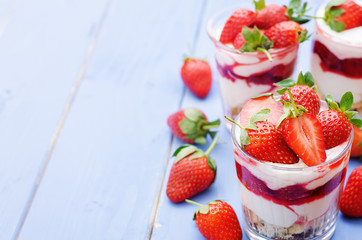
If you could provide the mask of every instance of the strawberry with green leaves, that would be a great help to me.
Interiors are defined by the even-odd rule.
[[[353,140],[351,150],[351,157],[361,157],[361,162],[362,160],[362,129],[358,128],[357,126],[353,125]]]
[[[320,99],[315,90],[314,80],[310,72],[305,73],[304,76],[301,72],[296,83],[293,79],[286,79],[274,84],[276,86],[283,87],[283,89],[276,91],[282,95],[281,100],[286,101],[290,101],[289,93],[288,93],[287,89],[289,89],[296,105],[300,105],[304,107],[308,112],[314,115],[318,114],[320,110]]]
[[[357,27],[362,26],[362,7],[355,2],[351,0],[332,0],[326,5],[324,20],[329,25],[331,29],[337,32],[341,32],[345,30]]]
[[[329,109],[322,111],[318,113],[317,118],[321,124],[323,130],[324,140],[326,145],[326,149],[332,148],[346,141],[350,135],[352,128],[352,124],[360,128],[362,127],[362,120],[354,117],[358,113],[354,111],[350,111],[353,103],[353,96],[351,92],[346,92],[342,97],[340,102],[340,106],[336,103],[331,95],[326,95],[326,101],[328,105]]]
[[[352,171],[348,179],[340,200],[340,211],[345,215],[351,217],[362,217],[362,166],[359,166]]]
[[[285,21],[291,20],[301,24],[308,22],[310,19],[305,17],[304,13],[308,10],[307,7],[307,3],[301,4],[301,0],[291,0],[288,7],[272,3],[272,4],[265,5],[265,0],[260,0],[258,1],[254,0],[255,8],[257,15],[256,14],[255,25],[260,29],[267,29],[278,23]]]
[[[189,90],[195,95],[199,98],[206,98],[210,91],[212,83],[212,72],[211,68],[209,64],[206,60],[198,59],[187,57],[184,61],[183,65],[181,69],[181,76],[184,83]]]
[[[234,11],[230,17],[229,17],[224,26],[220,37],[220,42],[224,44],[231,43],[233,42],[235,37],[241,30],[244,26],[250,26],[254,23],[256,15],[254,11],[252,11],[248,9],[242,8],[235,11]]]
[[[290,90],[287,90],[291,101],[283,101],[284,105],[284,113],[276,126],[281,127],[282,131],[283,137],[288,146],[292,149],[307,166],[316,166],[326,161],[326,150],[322,128],[316,116],[307,112],[305,108],[299,105],[297,107]]]
[[[194,219],[196,222],[197,227],[202,235],[207,239],[212,240],[242,240],[242,230],[236,214],[233,208],[227,203],[223,201],[217,200],[211,202],[205,205],[202,205],[193,201],[187,200],[185,201],[199,206],[201,207],[194,213]]]
[[[218,127],[220,124],[220,120],[216,120],[212,122],[208,122],[206,115],[200,110],[195,108],[189,108],[180,110],[173,114],[169,116],[167,122],[173,134],[178,137],[183,141],[190,144],[195,143],[202,144],[206,144],[206,136],[209,134],[212,138],[216,135],[216,131],[210,131],[210,129]]]
[[[282,48],[299,44],[299,43],[303,42],[309,38],[309,36],[307,36],[307,30],[303,29],[302,28],[299,24],[293,21],[284,21],[274,25],[268,29],[264,32],[265,36],[270,40],[273,41],[273,48]]]
[[[181,202],[205,190],[214,182],[216,175],[216,162],[211,158],[209,156],[217,141],[218,137],[216,137],[210,147],[205,153],[199,149],[192,145],[184,145],[178,148],[173,155],[176,157],[175,161],[172,166],[167,185],[166,194],[171,201],[176,203]]]
[[[267,118],[270,113],[270,109],[263,109],[251,117],[250,122],[244,127],[243,127],[229,118],[225,117],[230,121],[237,125],[241,129],[240,138],[240,144],[243,149],[250,155],[259,160],[264,161],[278,163],[289,164],[293,164],[298,162],[298,157],[294,153],[287,145],[283,138],[281,131],[272,123],[264,120]]]

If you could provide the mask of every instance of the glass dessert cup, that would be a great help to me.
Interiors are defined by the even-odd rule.
[[[269,163],[257,160],[245,152],[240,145],[237,125],[233,125],[231,131],[233,143],[237,175],[239,182],[244,218],[244,231],[250,239],[330,239],[335,231],[338,212],[339,197],[342,192],[353,139],[353,131],[346,142],[334,148],[327,150],[327,160],[322,164],[315,166],[307,167],[301,162],[290,165]]]
[[[313,45],[313,52],[311,64],[311,71],[321,92],[318,94],[322,95],[326,93],[331,94],[335,100],[339,100],[344,93],[348,91],[351,91],[354,97],[354,103],[353,108],[362,114],[362,30],[362,26],[343,31],[338,33],[330,29],[330,27],[321,19],[315,20],[315,31]],[[317,16],[323,16],[325,7],[328,2],[324,2],[317,11]],[[362,5],[362,1],[355,1],[360,5]]]
[[[226,21],[237,8],[233,7],[222,11],[210,19],[207,28],[208,34],[215,47],[215,56],[218,73],[217,75],[222,102],[224,115],[234,119],[244,104],[251,96],[276,90],[276,87],[272,84],[292,76],[296,61],[299,45],[278,49],[270,49],[269,51],[273,60],[271,63],[265,54],[259,51],[253,52],[241,52],[230,45],[225,45],[218,41],[224,25]],[[240,6],[244,8],[254,9],[251,5],[244,4],[247,6]]]

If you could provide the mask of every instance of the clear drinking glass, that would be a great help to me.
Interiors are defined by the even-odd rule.
[[[362,26],[337,33],[331,29],[322,19],[315,20],[315,28],[312,59],[311,64],[311,72],[314,77],[322,95],[326,93],[331,94],[335,100],[340,100],[342,95],[347,91],[351,91],[354,97],[354,103],[353,108],[362,114]],[[324,9],[329,1],[325,1],[318,9],[316,15],[319,16],[324,16]],[[362,5],[362,1],[355,1],[359,4]]]
[[[245,152],[240,146],[239,137],[240,133],[237,126],[233,125],[231,133],[233,142],[237,175],[239,182],[244,220],[244,232],[252,239],[330,239],[335,231],[339,200],[343,187],[350,154],[353,132],[347,141],[334,148],[327,150],[327,159],[325,163],[311,167],[305,167],[299,163],[290,165],[268,163],[257,160]]]
[[[273,61],[269,61],[265,54],[259,51],[253,52],[241,52],[230,45],[225,45],[218,41],[224,25],[226,21],[237,8],[233,7],[222,11],[209,20],[207,28],[208,34],[215,47],[215,56],[218,73],[218,80],[220,92],[222,99],[224,115],[234,119],[237,114],[243,105],[251,96],[263,93],[275,91],[276,87],[272,84],[289,77],[293,74],[297,56],[299,44],[290,47],[279,49],[273,49],[269,50]],[[245,4],[239,7],[253,9],[252,4]]]

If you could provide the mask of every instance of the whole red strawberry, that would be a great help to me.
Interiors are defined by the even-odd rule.
[[[212,71],[210,66],[208,62],[200,59],[186,58],[183,65],[181,69],[181,76],[186,87],[195,95],[200,98],[205,98],[208,94],[210,90],[212,83]]]
[[[207,239],[212,240],[242,240],[242,231],[236,214],[232,207],[228,203],[218,200],[213,201],[205,205],[202,205],[192,201],[186,200],[188,202],[200,206],[200,208],[195,212],[194,217],[197,227],[202,235]]]
[[[352,123],[360,127],[362,124],[362,120],[360,119],[352,118],[355,116],[356,112],[349,111],[352,106],[353,102],[353,96],[351,92],[347,92],[342,96],[339,107],[330,94],[326,96],[326,102],[328,103],[329,109],[320,112],[317,116],[318,119],[321,124],[323,131],[325,144],[327,149],[329,149],[339,145],[347,140],[351,133],[352,127]]]
[[[183,141],[187,143],[193,143],[206,144],[206,135],[209,134],[213,138],[217,132],[210,131],[211,128],[215,128],[220,125],[220,121],[216,120],[212,122],[208,122],[206,115],[202,111],[195,108],[188,108],[186,109],[180,110],[173,114],[168,117],[167,123],[174,135],[178,137]]]
[[[320,110],[320,99],[314,89],[314,80],[310,72],[308,72],[304,75],[301,73],[299,74],[297,82],[295,82],[291,79],[287,79],[280,82],[274,84],[274,85],[284,87],[286,87],[281,90],[277,90],[278,93],[282,94],[281,100],[286,101],[290,101],[289,92],[285,90],[289,89],[292,96],[297,107],[299,105],[303,107],[310,113],[314,115],[318,114]]]
[[[235,39],[234,37],[233,45],[235,49],[240,49],[246,42],[246,41],[241,31],[236,35]]]
[[[285,21],[289,20],[289,19],[285,14],[287,10],[287,8],[283,6],[275,4],[269,4],[262,9],[258,11],[256,17],[255,21],[255,25],[260,29],[267,29],[276,24]]]
[[[182,146],[175,151],[174,156],[177,158],[172,166],[167,185],[166,194],[171,201],[177,203],[193,196],[205,190],[214,182],[216,174],[216,162],[208,156],[208,155],[216,144],[217,136],[205,154],[199,149],[191,145],[186,145]]]
[[[274,48],[282,48],[290,46],[295,45],[306,40],[308,37],[306,36],[307,32],[306,30],[303,30],[299,24],[293,21],[284,21],[274,25],[265,31],[264,35],[274,43]]]
[[[236,35],[242,30],[243,26],[249,26],[253,24],[255,20],[256,14],[252,11],[248,9],[241,8],[234,11],[225,24],[220,37],[220,42],[225,44],[230,43],[232,43]]]
[[[340,209],[343,214],[347,216],[354,217],[362,217],[362,166],[358,166],[360,167],[355,168],[350,175],[347,182],[340,200]]]
[[[288,146],[284,140],[281,132],[272,122],[262,121],[270,114],[270,109],[263,109],[251,117],[250,123],[243,127],[238,124],[232,120],[228,119],[234,123],[241,128],[240,141],[241,147],[249,154],[255,158],[259,160],[277,163],[289,164],[298,163],[298,158],[292,150]]]
[[[357,157],[362,156],[362,129],[358,128],[357,126],[353,125],[353,132],[354,130],[352,146],[351,151],[351,157]]]
[[[341,32],[341,31],[357,27],[362,26],[362,7],[355,2],[351,0],[347,0],[345,1],[332,1],[326,6],[325,13],[325,21],[334,31]]]

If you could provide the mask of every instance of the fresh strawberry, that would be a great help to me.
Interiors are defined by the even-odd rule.
[[[189,108],[180,110],[173,114],[168,117],[167,123],[174,135],[178,137],[183,141],[187,143],[193,143],[206,144],[206,135],[209,134],[213,138],[217,132],[210,131],[211,128],[215,128],[219,126],[220,122],[221,121],[217,120],[212,122],[208,122],[206,115],[200,110],[193,108]]]
[[[293,21],[286,21],[275,24],[264,32],[265,36],[272,41],[273,41],[273,47],[276,48],[282,48],[297,44],[304,41],[308,38],[307,35],[307,31],[302,29],[300,25],[297,23]]]
[[[228,203],[218,200],[213,201],[205,205],[202,205],[193,201],[185,200],[188,202],[200,206],[200,208],[195,212],[194,217],[197,227],[202,235],[207,239],[214,240],[242,240],[242,230],[236,214],[232,207]]]
[[[204,153],[199,149],[192,145],[184,145],[177,149],[174,154],[176,160],[172,166],[167,185],[166,194],[171,201],[177,203],[193,196],[205,190],[214,182],[216,174],[216,162],[208,156],[215,145],[218,138],[216,137],[208,150]]]
[[[243,26],[249,26],[253,24],[255,20],[256,14],[252,11],[248,9],[242,8],[238,9],[234,12],[232,14],[226,22],[222,31],[220,38],[220,42],[225,44],[230,43],[232,43],[236,35],[242,30]]]
[[[233,44],[234,48],[236,49],[240,49],[246,42],[246,41],[242,33],[243,32],[239,32],[234,39]]]
[[[334,31],[339,32],[349,29],[357,27],[362,26],[362,7],[355,2],[351,0],[333,0],[328,3],[325,10],[325,15],[324,19],[326,22]]]
[[[235,124],[241,128],[240,141],[241,147],[250,155],[259,160],[270,162],[288,164],[298,163],[298,157],[294,153],[288,146],[284,140],[281,131],[275,127],[273,123],[268,122],[264,120],[270,113],[270,109],[263,109],[251,117],[250,123],[243,127],[232,120],[228,118],[227,119]]]
[[[354,217],[362,217],[362,166],[359,166],[352,171],[349,177],[347,182],[340,200],[340,209],[343,214],[347,216]]]
[[[256,18],[255,21],[255,25],[260,29],[267,29],[276,24],[285,21],[289,20],[289,19],[285,14],[287,10],[287,8],[283,6],[275,4],[269,4],[257,12]]]
[[[317,118],[321,124],[323,131],[325,144],[327,149],[329,149],[339,145],[347,140],[351,133],[352,127],[352,123],[360,127],[362,126],[362,119],[353,118],[357,112],[349,111],[352,106],[353,102],[353,96],[351,92],[347,92],[342,96],[339,107],[330,94],[326,96],[326,101],[328,105],[329,109],[321,112],[317,115]]]
[[[300,105],[306,109],[310,113],[314,115],[318,114],[320,110],[320,99],[315,90],[314,84],[314,80],[310,72],[308,72],[304,75],[301,73],[299,74],[297,82],[291,79],[286,79],[273,85],[283,87],[285,88],[276,91],[282,95],[281,100],[286,101],[290,101],[289,93],[285,90],[290,89],[291,93],[296,105]]]
[[[353,125],[354,136],[353,139],[351,151],[351,157],[358,157],[362,156],[362,129],[359,129],[357,126]]]
[[[325,145],[324,141],[322,128],[320,124],[315,115],[308,113],[303,113],[305,114],[294,117],[284,119],[282,130],[284,139],[288,145],[302,160],[307,166],[313,166],[318,165],[325,162],[326,158]]]
[[[212,83],[212,71],[210,66],[208,62],[200,59],[186,58],[181,69],[181,76],[186,87],[195,95],[200,98],[205,98],[208,94],[210,90]]]
[[[275,101],[272,94],[263,94],[250,99],[244,104],[239,115],[239,123],[241,126],[245,126],[249,123],[252,116],[261,110],[266,108],[270,109],[270,113],[266,119],[264,120],[270,122],[276,125],[283,113],[283,105],[280,101]]]

